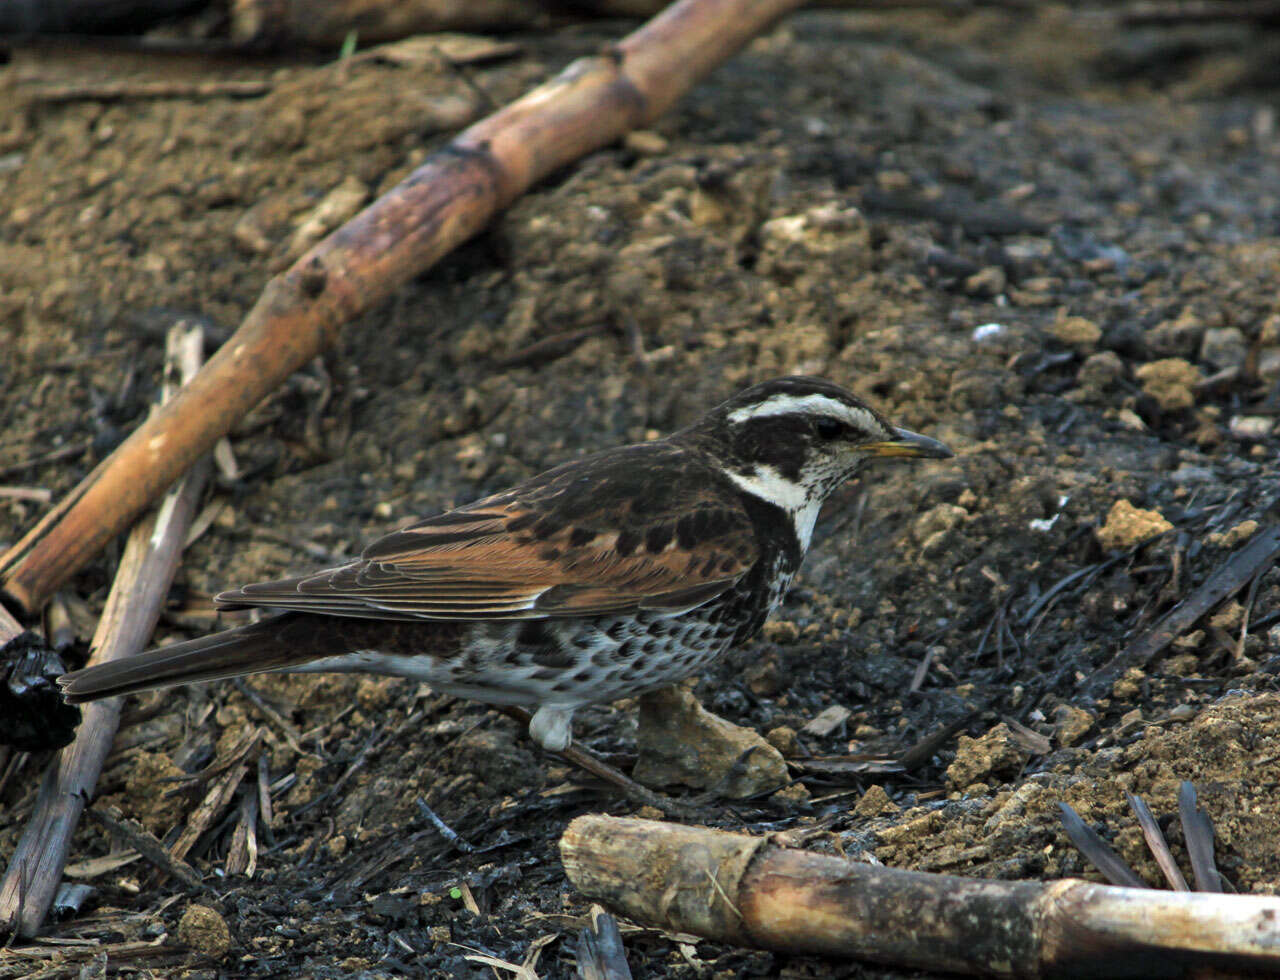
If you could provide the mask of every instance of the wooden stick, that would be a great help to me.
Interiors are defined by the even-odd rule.
[[[902,967],[1013,977],[1182,976],[1197,968],[1272,973],[1280,969],[1280,897],[1214,895],[1113,887],[1069,879],[1045,883],[997,881],[903,871],[780,846],[774,840],[666,823],[592,815],[574,819],[560,841],[561,857],[570,880],[581,893],[630,917],[663,928],[745,946],[873,960]]]
[[[43,86],[26,90],[25,94],[35,102],[60,103],[79,101],[97,101],[108,102],[130,100],[245,98],[263,96],[271,91],[271,84],[261,81],[225,79],[205,82],[147,81],[110,81],[69,85]]]
[[[478,231],[533,184],[583,155],[658,117],[705,74],[797,4],[799,0],[682,0],[603,54],[575,62],[554,79],[462,133],[391,191],[303,255],[292,267],[270,281],[240,327],[178,397],[150,417],[60,503],[0,559],[0,587],[25,610],[35,610],[243,416],[286,377],[336,341],[341,326],[383,299]]]
[[[0,931],[15,930],[26,938],[36,934],[51,904],[71,846],[72,835],[110,750],[119,719],[121,699],[109,699],[88,705],[75,741],[55,755],[49,764],[31,817],[0,884]],[[208,468],[207,463],[195,467],[165,498],[158,512],[139,522],[128,538],[117,574],[97,629],[89,662],[99,663],[134,654],[143,647],[153,631],[179,561],[185,533],[196,509]],[[177,370],[185,380],[194,376],[201,360],[202,334],[200,328],[181,323],[169,332],[167,376]],[[175,379],[166,376],[166,396],[176,395]]]

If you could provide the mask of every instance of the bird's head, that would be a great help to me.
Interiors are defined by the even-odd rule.
[[[792,512],[822,500],[871,461],[895,458],[948,458],[954,454],[942,442],[892,425],[862,400],[834,383],[814,377],[792,376],[767,381],[749,388],[716,407],[673,438],[694,442],[715,456],[737,485]]]

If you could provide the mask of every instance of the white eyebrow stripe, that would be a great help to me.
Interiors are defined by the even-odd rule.
[[[728,414],[729,423],[739,423],[759,418],[788,414],[828,415],[844,420],[851,425],[864,431],[875,431],[881,428],[881,424],[870,411],[821,394],[798,396],[787,394],[777,394],[758,404],[742,407]]]

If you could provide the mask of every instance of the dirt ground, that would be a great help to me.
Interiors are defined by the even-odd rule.
[[[486,232],[346,330],[338,351],[299,374],[241,424],[231,441],[239,475],[217,481],[208,529],[188,550],[159,640],[212,629],[211,593],[344,557],[396,525],[491,492],[577,454],[667,432],[747,383],[791,371],[825,375],[863,394],[898,423],[948,441],[956,460],[878,470],[827,504],[803,575],[761,638],[733,652],[695,688],[705,707],[787,746],[799,784],[775,796],[708,803],[702,823],[759,832],[817,826],[847,852],[897,867],[1004,878],[1098,877],[1064,836],[1056,804],[1067,801],[1154,886],[1162,881],[1124,794],[1144,797],[1181,853],[1174,794],[1189,779],[1216,827],[1218,864],[1231,890],[1273,892],[1280,883],[1280,574],[1270,568],[1095,698],[1086,680],[1280,518],[1280,133],[1280,35],[1246,24],[1130,27],[1058,6],[1031,13],[803,13],[755,42],[648,131],[589,158],[527,195]],[[468,65],[436,58],[234,58],[58,44],[5,49],[0,95],[0,484],[38,492],[0,494],[0,545],[15,539],[72,486],[146,413],[158,387],[164,332],[177,317],[200,317],[220,343],[290,254],[403,177],[454,130],[627,29],[609,23],[516,37],[518,52]],[[112,868],[110,836],[86,821],[72,857],[94,894],[80,912],[48,928],[61,941],[0,953],[0,976],[492,977],[471,955],[520,963],[536,948],[540,976],[569,976],[586,902],[566,883],[555,845],[566,823],[581,812],[635,813],[636,807],[536,750],[511,721],[483,707],[386,679],[262,677],[132,698],[99,797],[168,843],[181,833],[217,769],[260,727],[244,781],[188,855],[211,891],[197,894],[138,860]],[[904,976],[893,970],[677,941],[654,930],[625,932],[637,977]],[[0,753],[0,858],[7,858],[30,810],[44,758]],[[635,757],[635,704],[584,711],[577,740],[629,768]],[[955,722],[960,732],[911,771],[870,774],[812,759],[897,753]],[[117,81],[258,82],[235,96],[108,99],[97,90]],[[272,822],[259,813],[253,874],[226,870],[258,779],[271,788]],[[109,554],[73,582],[86,639],[114,568]],[[100,961],[94,946],[163,938],[198,949]],[[475,849],[455,848],[421,814],[419,797]],[[835,706],[836,725],[804,727]]]

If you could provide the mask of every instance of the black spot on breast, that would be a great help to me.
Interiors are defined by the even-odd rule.
[[[710,576],[715,573],[718,563],[716,557],[713,555],[705,561],[702,567],[701,572],[703,576]]]
[[[625,622],[619,621],[611,625],[607,631],[607,635],[613,640],[617,641],[621,640],[625,630]]]
[[[640,540],[638,535],[630,531],[623,531],[618,535],[615,547],[616,552],[621,556],[628,556],[638,548]]]
[[[579,527],[572,530],[569,539],[570,546],[579,547],[586,545],[597,536],[597,532],[588,528],[583,528]]]
[[[737,563],[733,556],[725,556],[720,563],[720,571],[724,573],[728,573],[736,568]]]
[[[518,644],[532,646],[541,646],[548,642],[548,637],[545,623],[540,620],[528,620],[521,624],[517,633],[516,640]]]
[[[645,536],[645,547],[651,553],[658,553],[665,549],[672,539],[674,530],[668,525],[660,525],[650,529]]]

